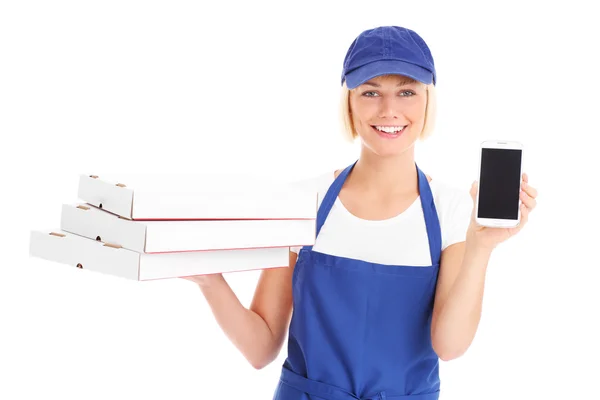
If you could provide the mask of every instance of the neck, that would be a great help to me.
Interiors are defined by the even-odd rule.
[[[418,177],[415,165],[414,152],[414,145],[400,155],[392,157],[382,157],[374,154],[363,147],[361,150],[361,154],[348,179],[355,185],[365,191],[386,194],[406,194],[418,191]]]

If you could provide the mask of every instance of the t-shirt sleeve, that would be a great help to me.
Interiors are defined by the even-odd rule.
[[[300,251],[302,247],[303,246],[300,246],[296,247],[290,247],[290,251],[296,253],[297,255]]]
[[[455,193],[452,200],[447,209],[447,214],[444,219],[445,225],[445,236],[443,239],[442,250],[449,246],[466,240],[466,235],[470,222],[473,209],[473,201],[468,190],[459,189],[455,189]]]

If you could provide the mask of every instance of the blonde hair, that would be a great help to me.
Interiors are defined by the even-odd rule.
[[[350,111],[350,94],[351,90],[348,89],[345,81],[342,87],[340,107],[340,113],[343,130],[343,137],[350,142],[353,143],[358,136],[353,124]],[[422,141],[430,137],[434,129],[436,113],[436,92],[434,84],[425,85],[427,98],[425,115],[423,129],[418,139]]]

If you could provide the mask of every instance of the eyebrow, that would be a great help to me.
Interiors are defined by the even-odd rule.
[[[408,84],[415,83],[416,81],[412,79],[403,79],[403,80],[399,82],[397,86],[402,86]],[[373,82],[368,81],[370,82],[365,82],[364,85],[372,86],[373,87],[380,87],[382,86],[378,84]]]

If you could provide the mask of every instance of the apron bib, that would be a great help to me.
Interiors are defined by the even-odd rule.
[[[399,265],[386,265],[330,255],[313,251],[311,246],[304,247],[299,253],[292,279],[293,295],[293,313],[289,328],[288,345],[288,356],[283,365],[280,379],[273,400],[370,400],[381,399],[435,400],[439,398],[439,359],[432,347],[430,329],[441,251],[441,230],[430,187],[425,174],[415,165],[418,175],[420,197],[426,225],[432,265],[428,267]],[[317,237],[343,185],[356,162],[344,170],[334,181],[325,195],[317,215]]]

